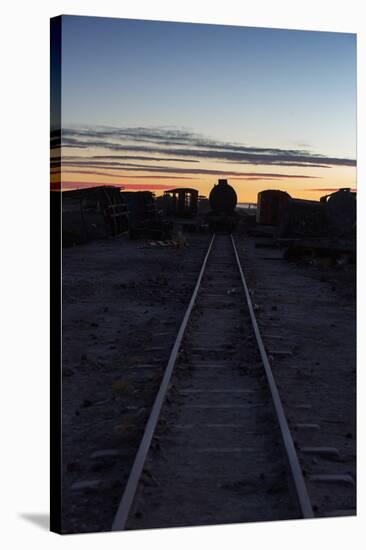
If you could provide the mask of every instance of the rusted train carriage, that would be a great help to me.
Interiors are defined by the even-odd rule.
[[[295,199],[291,199],[286,204],[281,213],[281,216],[277,225],[279,226],[278,237],[322,237],[327,235],[328,228],[326,222],[325,212],[322,204],[318,201]]]
[[[173,188],[175,189],[165,190],[161,201],[162,207],[165,213],[170,216],[183,217],[190,218],[196,216],[198,207],[198,190],[191,188]]]
[[[279,224],[286,206],[291,197],[288,193],[280,190],[265,190],[258,194],[256,218],[256,223],[263,225],[273,225],[275,226]]]
[[[352,192],[350,188],[340,188],[337,192],[321,197],[320,202],[324,205],[325,209],[326,221],[330,231],[335,235],[341,237],[355,237],[357,209],[356,204],[356,193]]]
[[[171,224],[163,220],[158,211],[156,206],[155,195],[150,191],[122,191],[121,194],[126,204],[128,217],[128,226],[130,238],[135,238],[144,237],[160,239],[169,238],[170,234]]]
[[[79,189],[62,192],[62,232],[63,246],[68,246],[87,242],[91,240],[106,238],[111,236],[115,236],[127,230],[128,226],[127,213],[126,205],[121,196],[120,189],[113,186],[100,186],[83,189]]]
[[[288,193],[276,190],[268,190],[258,193],[257,214],[256,220],[258,224],[274,226],[276,237],[286,238],[319,237],[353,237],[355,233],[356,221],[356,193],[351,192],[349,188],[344,188],[323,197],[318,201],[299,199],[292,198]]]

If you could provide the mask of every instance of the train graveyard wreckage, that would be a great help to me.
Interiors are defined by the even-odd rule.
[[[251,227],[249,233],[253,236],[267,237],[267,242],[258,245],[284,249],[286,259],[294,259],[304,257],[321,257],[328,256],[341,261],[355,262],[356,258],[356,193],[349,188],[342,188],[337,191],[321,197],[320,201],[297,199],[293,198],[286,192],[275,190],[262,191],[258,195],[256,218],[257,225]]]
[[[149,347],[151,357],[132,367],[136,372],[154,374],[154,381],[147,403],[141,408],[141,395],[128,397],[129,408],[143,411],[137,438],[129,450],[128,462],[118,449],[96,450],[89,456],[114,464],[114,477],[120,468],[122,475],[110,493],[114,500],[104,512],[103,529],[119,530],[351,515],[355,515],[355,486],[354,428],[350,414],[345,447],[337,430],[342,424],[340,416],[330,412],[318,417],[311,405],[317,403],[314,392],[302,391],[298,384],[317,377],[307,365],[308,358],[297,366],[292,346],[282,325],[282,336],[276,318],[278,287],[267,285],[266,303],[261,302],[261,286],[273,271],[280,280],[288,271],[296,289],[295,266],[275,260],[289,259],[300,238],[291,238],[290,244],[273,231],[274,224],[261,223],[253,230],[253,216],[241,216],[235,211],[236,197],[229,197],[226,211],[210,213],[208,225],[217,232],[211,237],[204,232],[187,238],[148,241],[135,247],[135,253],[156,255],[173,254],[195,255],[194,269],[188,271],[193,290],[194,278],[198,276],[191,298],[180,296],[182,322],[161,347]],[[339,230],[323,236],[318,246],[344,239],[347,246],[354,242],[354,221],[351,214],[348,225],[348,234]],[[103,492],[103,484],[93,487],[92,481],[74,475],[73,492]],[[305,222],[322,212],[325,205],[300,204],[294,201],[290,208],[306,210]],[[335,386],[323,379],[320,395],[330,399],[329,411],[334,409]],[[345,363],[349,360],[352,373],[352,351],[339,358],[338,368],[350,383]],[[338,259],[345,251],[325,245],[320,254]],[[305,234],[300,240],[307,243],[313,257],[317,239]],[[154,353],[164,349],[165,363],[155,364]],[[351,313],[344,322],[353,322],[352,305],[339,305]],[[262,340],[263,312],[269,310]],[[109,241],[111,249],[125,246],[122,238],[120,244]],[[312,281],[299,278],[304,291]],[[351,393],[347,388],[348,410],[352,409]],[[332,301],[320,300],[330,312]],[[168,288],[165,282],[161,289],[162,297]],[[287,362],[289,366],[286,371],[278,366]],[[189,244],[199,243],[201,252]],[[179,285],[172,291],[178,299]],[[300,303],[290,295],[289,302]],[[261,254],[264,248],[274,249]],[[140,405],[133,406],[134,397]]]

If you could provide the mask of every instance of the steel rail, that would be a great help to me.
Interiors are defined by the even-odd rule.
[[[215,233],[211,240],[206,254],[193,292],[188,306],[181,324],[167,364],[167,366],[156,397],[139,446],[125,489],[114,519],[111,530],[113,531],[125,529],[126,525],[146,459],[151,443],[159,418],[162,407],[169,387],[169,384],[176,361],[180,347],[198,292],[215,237]]]
[[[279,426],[281,435],[292,477],[298,502],[303,518],[313,518],[314,514],[302,472],[292,436],[290,432],[277,386],[272,371],[259,329],[255,315],[250,295],[238,254],[233,236],[231,234],[231,239],[247,302],[254,332],[264,368]]]

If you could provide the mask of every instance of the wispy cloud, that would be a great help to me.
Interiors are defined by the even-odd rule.
[[[163,175],[154,174],[138,175],[130,175],[132,174],[124,175],[119,173],[115,174],[106,172],[102,172],[91,170],[67,170],[63,169],[61,174],[82,174],[92,176],[96,175],[105,176],[112,178],[119,178],[120,180],[126,177],[136,179],[168,179],[187,180],[191,180],[198,179],[195,177],[178,176],[170,175],[169,176]],[[59,169],[58,171],[51,171],[51,173],[61,173]]]
[[[302,191],[311,192],[327,192],[332,193],[337,191],[340,189],[342,189],[342,187],[334,187],[332,188],[310,188],[302,189]],[[352,191],[356,191],[356,188],[354,187],[350,187],[351,192]]]
[[[93,172],[92,168],[100,168],[119,171],[119,176],[122,176],[121,171],[126,172],[136,172],[147,171],[151,173],[178,175],[178,174],[197,175],[228,176],[254,177],[263,178],[298,179],[315,179],[318,177],[309,175],[299,174],[270,173],[262,172],[245,172],[229,170],[202,169],[188,168],[182,168],[178,167],[174,168],[165,166],[158,167],[154,167],[146,165],[142,165],[130,166],[124,163],[111,163],[107,165],[99,164],[95,164],[87,162],[83,163],[66,163],[66,166],[73,167],[88,167],[91,169],[86,173],[95,174],[98,172]],[[62,174],[66,171],[62,170]]]
[[[98,127],[94,128],[66,128],[62,130],[62,148],[83,149],[98,148],[118,152],[143,153],[147,155],[133,156],[133,160],[141,160],[160,161],[168,159],[177,162],[197,162],[202,159],[226,162],[232,162],[251,165],[271,165],[288,167],[319,168],[326,168],[334,166],[356,166],[356,159],[334,157],[320,154],[316,154],[304,149],[289,149],[257,147],[209,139],[204,136],[185,130],[168,128],[113,128]],[[93,159],[113,160],[114,155],[93,155]],[[132,160],[131,155],[117,158]]]
[[[114,160],[112,159],[123,160],[145,161],[160,162],[164,161],[167,162],[195,163],[201,162],[198,160],[192,159],[168,157],[148,156],[126,155],[92,155],[87,158],[92,160],[96,159],[97,160],[103,159],[104,160]],[[59,164],[62,158],[63,162],[71,160],[79,160],[83,158],[77,155],[76,155],[68,155],[63,157],[59,156],[51,158],[51,164]]]
[[[128,183],[123,185],[119,184],[107,184],[109,185],[113,185],[124,190],[149,190],[153,191],[158,190],[166,190],[171,189],[171,185],[161,184],[147,184],[149,185],[135,183],[137,184]],[[100,182],[90,181],[85,182],[73,181],[62,182],[62,190],[80,188],[98,187],[102,185]],[[51,189],[60,189],[60,183],[51,184]]]
[[[127,174],[125,175],[120,173],[116,174],[91,170],[62,169],[62,174],[80,174],[92,176],[96,175],[101,176],[106,176],[110,178],[118,178],[120,181],[124,177],[131,179],[142,179],[146,180],[151,179],[161,179],[193,181],[199,178],[196,176],[182,176],[154,174],[136,175]],[[272,181],[284,176],[281,175],[273,176],[269,175],[256,175],[251,172],[249,176],[231,177],[231,181]],[[51,173],[56,174],[60,174],[61,170],[52,170]]]

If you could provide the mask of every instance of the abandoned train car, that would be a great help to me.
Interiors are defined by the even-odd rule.
[[[127,230],[128,225],[126,204],[121,196],[119,188],[112,186],[98,186],[89,188],[66,191],[62,191],[62,232],[63,246],[67,246],[84,243],[92,240],[106,238],[111,236],[115,236]]]
[[[331,194],[321,197],[320,201],[309,200],[292,198],[288,193],[277,190],[268,190],[258,193],[257,211],[256,222],[261,225],[269,225],[274,227],[276,236],[281,238],[326,237],[338,237],[353,238],[355,234],[356,220],[356,194],[348,188],[343,188]]]
[[[332,234],[341,237],[355,237],[357,209],[356,200],[356,192],[352,192],[349,188],[342,188],[335,192],[321,197],[320,202],[324,205],[325,209],[326,222]]]
[[[263,225],[278,225],[283,215],[283,211],[291,197],[288,193],[280,190],[266,190],[258,193],[256,217],[256,223]]]
[[[238,217],[235,211],[237,203],[237,196],[233,187],[229,185],[226,179],[219,179],[217,184],[212,188],[209,197],[209,201],[211,209],[207,216],[210,229],[216,231],[232,231],[236,228]]]
[[[324,208],[322,204],[318,201],[305,200],[292,198],[286,202],[281,212],[281,215],[278,221],[278,237],[322,237],[327,235],[327,227]]]
[[[158,211],[155,200],[155,195],[149,191],[121,191],[121,195],[126,204],[128,217],[128,228],[130,238],[135,238],[144,237],[161,239],[169,237],[171,224],[163,220]]]
[[[163,210],[168,216],[179,217],[186,217],[191,218],[196,216],[198,207],[198,190],[191,188],[173,188],[175,189],[166,190],[161,198],[160,202]]]

